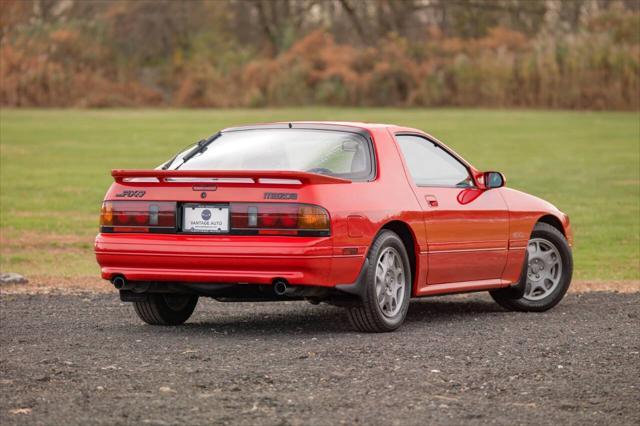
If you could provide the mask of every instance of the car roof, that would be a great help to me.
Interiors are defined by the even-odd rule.
[[[222,133],[226,132],[246,130],[269,129],[284,129],[288,128],[309,129],[336,130],[360,133],[367,133],[372,130],[387,129],[392,133],[412,133],[424,136],[433,141],[437,141],[438,144],[468,167],[475,170],[471,164],[454,151],[431,135],[421,130],[413,128],[389,124],[343,121],[294,121],[290,122],[280,122],[262,123],[235,127],[222,130]]]
[[[292,121],[290,122],[280,122],[260,123],[240,126],[224,129],[223,132],[231,131],[256,129],[265,128],[306,128],[308,129],[316,127],[320,129],[349,130],[349,128],[357,130],[389,129],[392,132],[410,132],[424,134],[424,132],[418,129],[382,123],[373,123],[349,121]]]

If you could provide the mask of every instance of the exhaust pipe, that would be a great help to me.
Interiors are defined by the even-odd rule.
[[[111,279],[111,281],[115,288],[119,290],[124,290],[127,284],[126,279],[122,276],[117,276]]]
[[[129,281],[123,276],[119,275],[112,278],[111,281],[114,286],[117,290],[124,290],[131,291],[135,293],[143,293],[149,291],[152,283],[148,282],[134,281],[135,282]]]
[[[276,279],[275,281],[274,279],[273,289],[275,294],[279,296],[283,296],[287,293],[288,285],[286,280],[282,279]]]

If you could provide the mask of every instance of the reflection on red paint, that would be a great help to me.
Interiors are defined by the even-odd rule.
[[[465,189],[458,194],[457,199],[460,204],[465,205],[470,203],[477,199],[484,191],[476,188],[469,188]]]

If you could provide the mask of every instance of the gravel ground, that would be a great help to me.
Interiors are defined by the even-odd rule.
[[[587,293],[569,295],[555,310],[540,314],[506,313],[483,294],[425,299],[412,302],[406,324],[396,333],[371,335],[352,332],[340,308],[309,305],[303,302],[226,304],[203,299],[187,326],[162,328],[143,325],[136,317],[131,306],[119,302],[115,294],[61,295],[4,295],[0,297],[0,424],[29,424],[339,424],[640,424],[640,294]]]

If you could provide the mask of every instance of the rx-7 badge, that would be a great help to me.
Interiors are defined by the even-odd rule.
[[[146,191],[142,190],[123,190],[122,192],[115,195],[116,197],[137,198],[143,198],[146,193]]]

